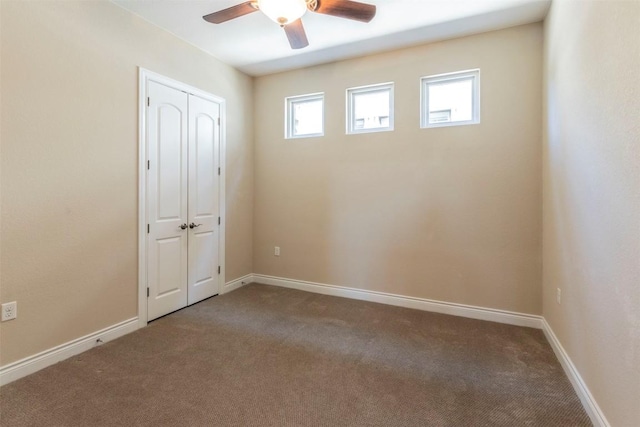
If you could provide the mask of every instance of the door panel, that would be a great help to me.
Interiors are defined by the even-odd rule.
[[[181,133],[183,116],[187,111],[181,111],[174,105],[157,105],[157,112],[157,166],[156,170],[158,183],[157,188],[158,195],[157,202],[158,220],[181,220],[183,212],[182,204],[183,188],[183,168],[182,164],[184,160],[183,149],[184,142]]]
[[[199,258],[194,266],[193,276],[193,287],[197,287],[202,285],[206,286],[208,282],[214,278],[214,274],[217,274],[217,264],[215,258],[215,233],[211,232],[206,232],[204,233],[195,233],[192,246],[199,255]]]
[[[189,230],[189,244],[188,305],[217,294],[219,289],[218,276],[218,247],[219,231],[218,218],[220,214],[218,201],[219,183],[218,171],[220,134],[219,129],[220,108],[218,104],[195,96],[189,96],[189,203],[189,223],[198,226]]]
[[[192,205],[194,216],[211,216],[215,214],[215,204],[213,191],[217,185],[217,157],[214,152],[215,148],[215,140],[216,124],[212,116],[200,114],[195,119],[195,159],[195,172],[194,177],[197,183],[192,187],[196,191],[193,195],[196,199]]]
[[[174,268],[175,264],[174,260],[180,259],[182,250],[182,238],[169,238],[167,239],[160,239],[156,240],[157,256],[157,284],[156,293],[159,298],[169,293],[180,292],[181,276],[179,269]]]
[[[188,94],[155,82],[148,81],[149,104],[147,112],[148,157],[150,166],[147,172],[148,192],[147,204],[149,229],[147,236],[148,259],[147,264],[147,284],[149,291],[147,306],[147,317],[149,321],[184,307],[187,303],[188,252],[188,231],[179,227],[187,222],[188,217],[187,202],[188,188],[187,184],[188,174],[187,164],[188,150]]]

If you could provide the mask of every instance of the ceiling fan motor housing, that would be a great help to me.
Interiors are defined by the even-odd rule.
[[[304,0],[306,1],[307,9],[311,11],[315,11],[318,7],[318,0]]]

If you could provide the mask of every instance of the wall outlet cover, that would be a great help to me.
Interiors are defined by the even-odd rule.
[[[1,309],[1,321],[5,321],[12,320],[16,318],[17,318],[17,302],[13,301],[15,302],[11,302],[2,304]]]

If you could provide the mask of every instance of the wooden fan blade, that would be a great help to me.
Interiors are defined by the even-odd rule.
[[[249,1],[245,2],[222,10],[203,16],[203,19],[211,23],[218,24],[225,22],[229,20],[243,16],[257,11],[258,9],[252,5],[255,2]]]
[[[374,5],[348,0],[318,0],[315,12],[363,22],[369,22],[376,16],[376,6]]]
[[[298,49],[303,48],[309,45],[305,31],[301,19],[295,21],[284,26],[284,29],[292,49]]]

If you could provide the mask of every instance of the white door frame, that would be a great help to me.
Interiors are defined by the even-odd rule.
[[[223,293],[225,282],[225,232],[226,216],[225,195],[226,147],[226,103],[224,99],[183,83],[139,67],[139,156],[138,221],[138,313],[139,328],[147,325],[147,209],[146,205],[147,193],[147,162],[148,158],[147,151],[146,121],[148,89],[147,81],[153,81],[211,101],[220,105],[220,151],[219,155],[221,172],[219,178],[219,200],[221,223],[219,231],[219,245],[218,249],[220,268],[218,295]]]

